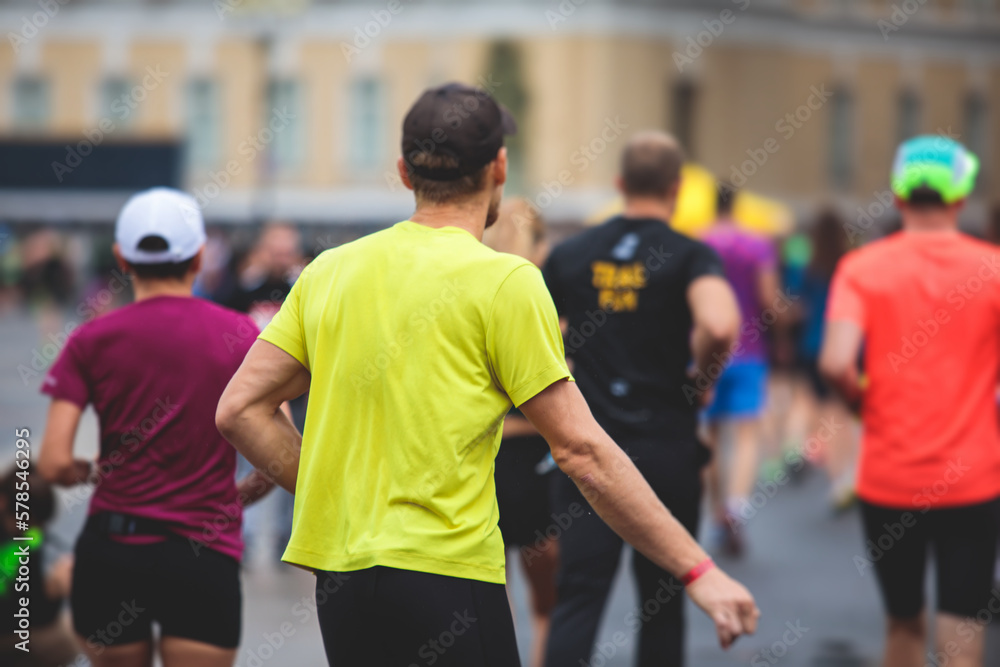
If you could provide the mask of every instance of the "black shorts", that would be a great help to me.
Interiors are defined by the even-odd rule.
[[[938,611],[962,617],[974,617],[988,605],[992,587],[998,532],[997,518],[998,500],[993,500],[985,503],[929,510],[888,508],[861,501],[865,540],[864,559],[854,561],[861,571],[872,564],[877,575],[883,599],[889,616],[901,619],[909,619],[918,616],[924,608],[924,582],[928,547],[933,547],[936,572],[935,578],[938,600]]]
[[[425,667],[516,667],[520,665],[509,603],[504,585],[440,575],[378,566],[344,573],[317,572],[316,598],[318,618],[329,667]]]
[[[92,650],[152,639],[152,623],[159,623],[162,636],[180,637],[224,648],[236,648],[239,643],[241,627],[241,592],[238,560],[210,549],[202,548],[196,553],[185,539],[171,537],[157,543],[146,545],[122,544],[106,536],[83,531],[76,545],[71,601],[74,628]]]
[[[811,389],[818,400],[824,401],[832,397],[832,392],[829,385],[819,372],[818,362],[818,358],[804,358],[802,362],[802,369]]]
[[[550,474],[538,475],[536,467],[550,451],[545,439],[538,435],[513,437],[503,440],[495,462],[495,477],[499,517],[499,525],[506,547],[518,547],[534,544],[543,538],[545,529],[552,523],[549,501]]]

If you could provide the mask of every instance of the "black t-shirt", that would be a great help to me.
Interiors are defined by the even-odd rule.
[[[692,318],[687,299],[687,289],[694,280],[704,275],[724,275],[722,262],[710,247],[676,232],[659,219],[616,217],[555,247],[542,272],[560,314],[569,321],[565,339],[567,354],[574,362],[573,375],[599,423],[610,432],[643,435],[684,434],[692,438],[698,408],[682,393],[691,359],[690,344]]]
[[[223,305],[238,311],[246,313],[262,328],[275,316],[291,290],[291,283],[283,278],[270,277],[256,285],[248,287],[238,286],[233,293],[223,300]]]

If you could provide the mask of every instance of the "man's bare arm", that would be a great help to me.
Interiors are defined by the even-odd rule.
[[[740,325],[740,314],[735,295],[729,283],[721,276],[707,275],[696,279],[688,286],[687,297],[694,325],[692,336],[692,351],[697,373],[707,374],[707,369],[720,357],[727,355],[738,336]]]
[[[305,393],[309,388],[310,374],[296,359],[271,343],[257,339],[223,393],[217,409],[216,424],[223,436],[258,470],[264,473],[290,492],[294,492],[301,445],[301,435],[281,408],[282,404]]]
[[[863,339],[862,329],[854,322],[846,320],[828,321],[824,332],[823,343],[819,360],[819,372],[829,381],[837,393],[841,395],[849,405],[855,408],[859,405],[862,395],[857,362]]]
[[[238,481],[237,486],[238,498],[240,503],[243,507],[247,507],[255,503],[264,497],[276,486],[276,482],[266,474],[254,468],[251,472]]]
[[[92,462],[84,459],[75,459],[73,455],[74,441],[82,413],[82,409],[72,402],[55,398],[51,403],[37,464],[37,470],[41,477],[50,483],[62,486],[71,486],[87,482],[92,469]]]
[[[555,383],[522,405],[520,409],[546,439],[557,464],[577,485],[592,507],[615,532],[658,565],[680,578],[707,558],[706,553],[662,503],[629,458],[596,422],[575,383],[563,380]],[[721,645],[726,648],[741,634],[754,632],[759,614],[753,599],[746,589],[716,568],[708,572],[688,587],[688,594],[715,622]]]
[[[243,507],[247,507],[255,503],[267,495],[277,484],[269,476],[254,468],[251,472],[238,481],[237,488],[239,501]],[[289,403],[287,401],[282,404],[280,409],[294,425],[294,420]]]
[[[756,286],[757,290],[757,300],[762,312],[767,309],[771,308],[779,294],[781,286],[779,279],[777,270],[774,268],[769,268],[758,273]],[[783,313],[774,312],[775,316],[779,316]]]

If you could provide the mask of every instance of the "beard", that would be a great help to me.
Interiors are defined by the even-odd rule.
[[[489,204],[486,217],[485,224],[486,229],[490,228],[494,224],[495,224],[499,216],[499,212],[502,196],[502,188],[497,188]]]

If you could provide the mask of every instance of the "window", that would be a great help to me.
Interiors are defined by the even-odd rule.
[[[377,167],[383,152],[381,127],[384,107],[382,86],[375,78],[369,77],[354,81],[351,85],[349,124],[348,130],[349,138],[349,161],[352,166],[362,169],[372,169]]]
[[[187,129],[186,154],[189,167],[196,169],[208,169],[215,166],[219,158],[219,111],[218,88],[214,81],[206,79],[198,79],[189,83],[187,102]]]
[[[117,128],[126,127],[132,124],[139,105],[138,101],[132,99],[131,83],[123,78],[113,78],[105,81],[101,87],[99,116],[101,120],[108,119],[114,122]]]
[[[695,84],[691,80],[683,79],[673,85],[671,98],[672,120],[672,132],[690,159],[695,157],[695,129],[694,124],[695,118],[697,91]]]
[[[985,96],[977,91],[966,96],[963,107],[963,124],[962,128],[963,136],[961,140],[967,148],[980,159],[981,172],[977,180],[976,191],[982,191],[982,185],[986,180],[983,173],[988,165],[988,125],[989,121],[987,101]]]
[[[15,128],[35,130],[43,128],[49,122],[50,106],[48,81],[35,77],[27,77],[16,80],[13,86],[13,109],[12,118]]]
[[[527,121],[528,95],[525,82],[522,50],[518,43],[506,40],[500,40],[491,43],[487,60],[486,79],[504,83],[491,92],[499,103],[505,106],[515,119],[522,124]],[[505,191],[514,194],[525,194],[525,158],[526,152],[525,131],[504,138],[508,159],[508,171]]]
[[[268,87],[268,104],[262,124],[261,133],[263,137],[269,137],[269,147],[270,165],[278,171],[287,171],[298,166],[303,158],[303,125],[300,84],[292,80],[273,80]]]
[[[831,125],[829,153],[829,177],[832,185],[839,190],[844,190],[850,187],[853,175],[853,100],[847,89],[839,88],[834,91],[831,102]]]
[[[921,126],[921,102],[916,92],[910,89],[905,89],[899,96],[897,103],[897,142],[900,143],[919,134]]]

